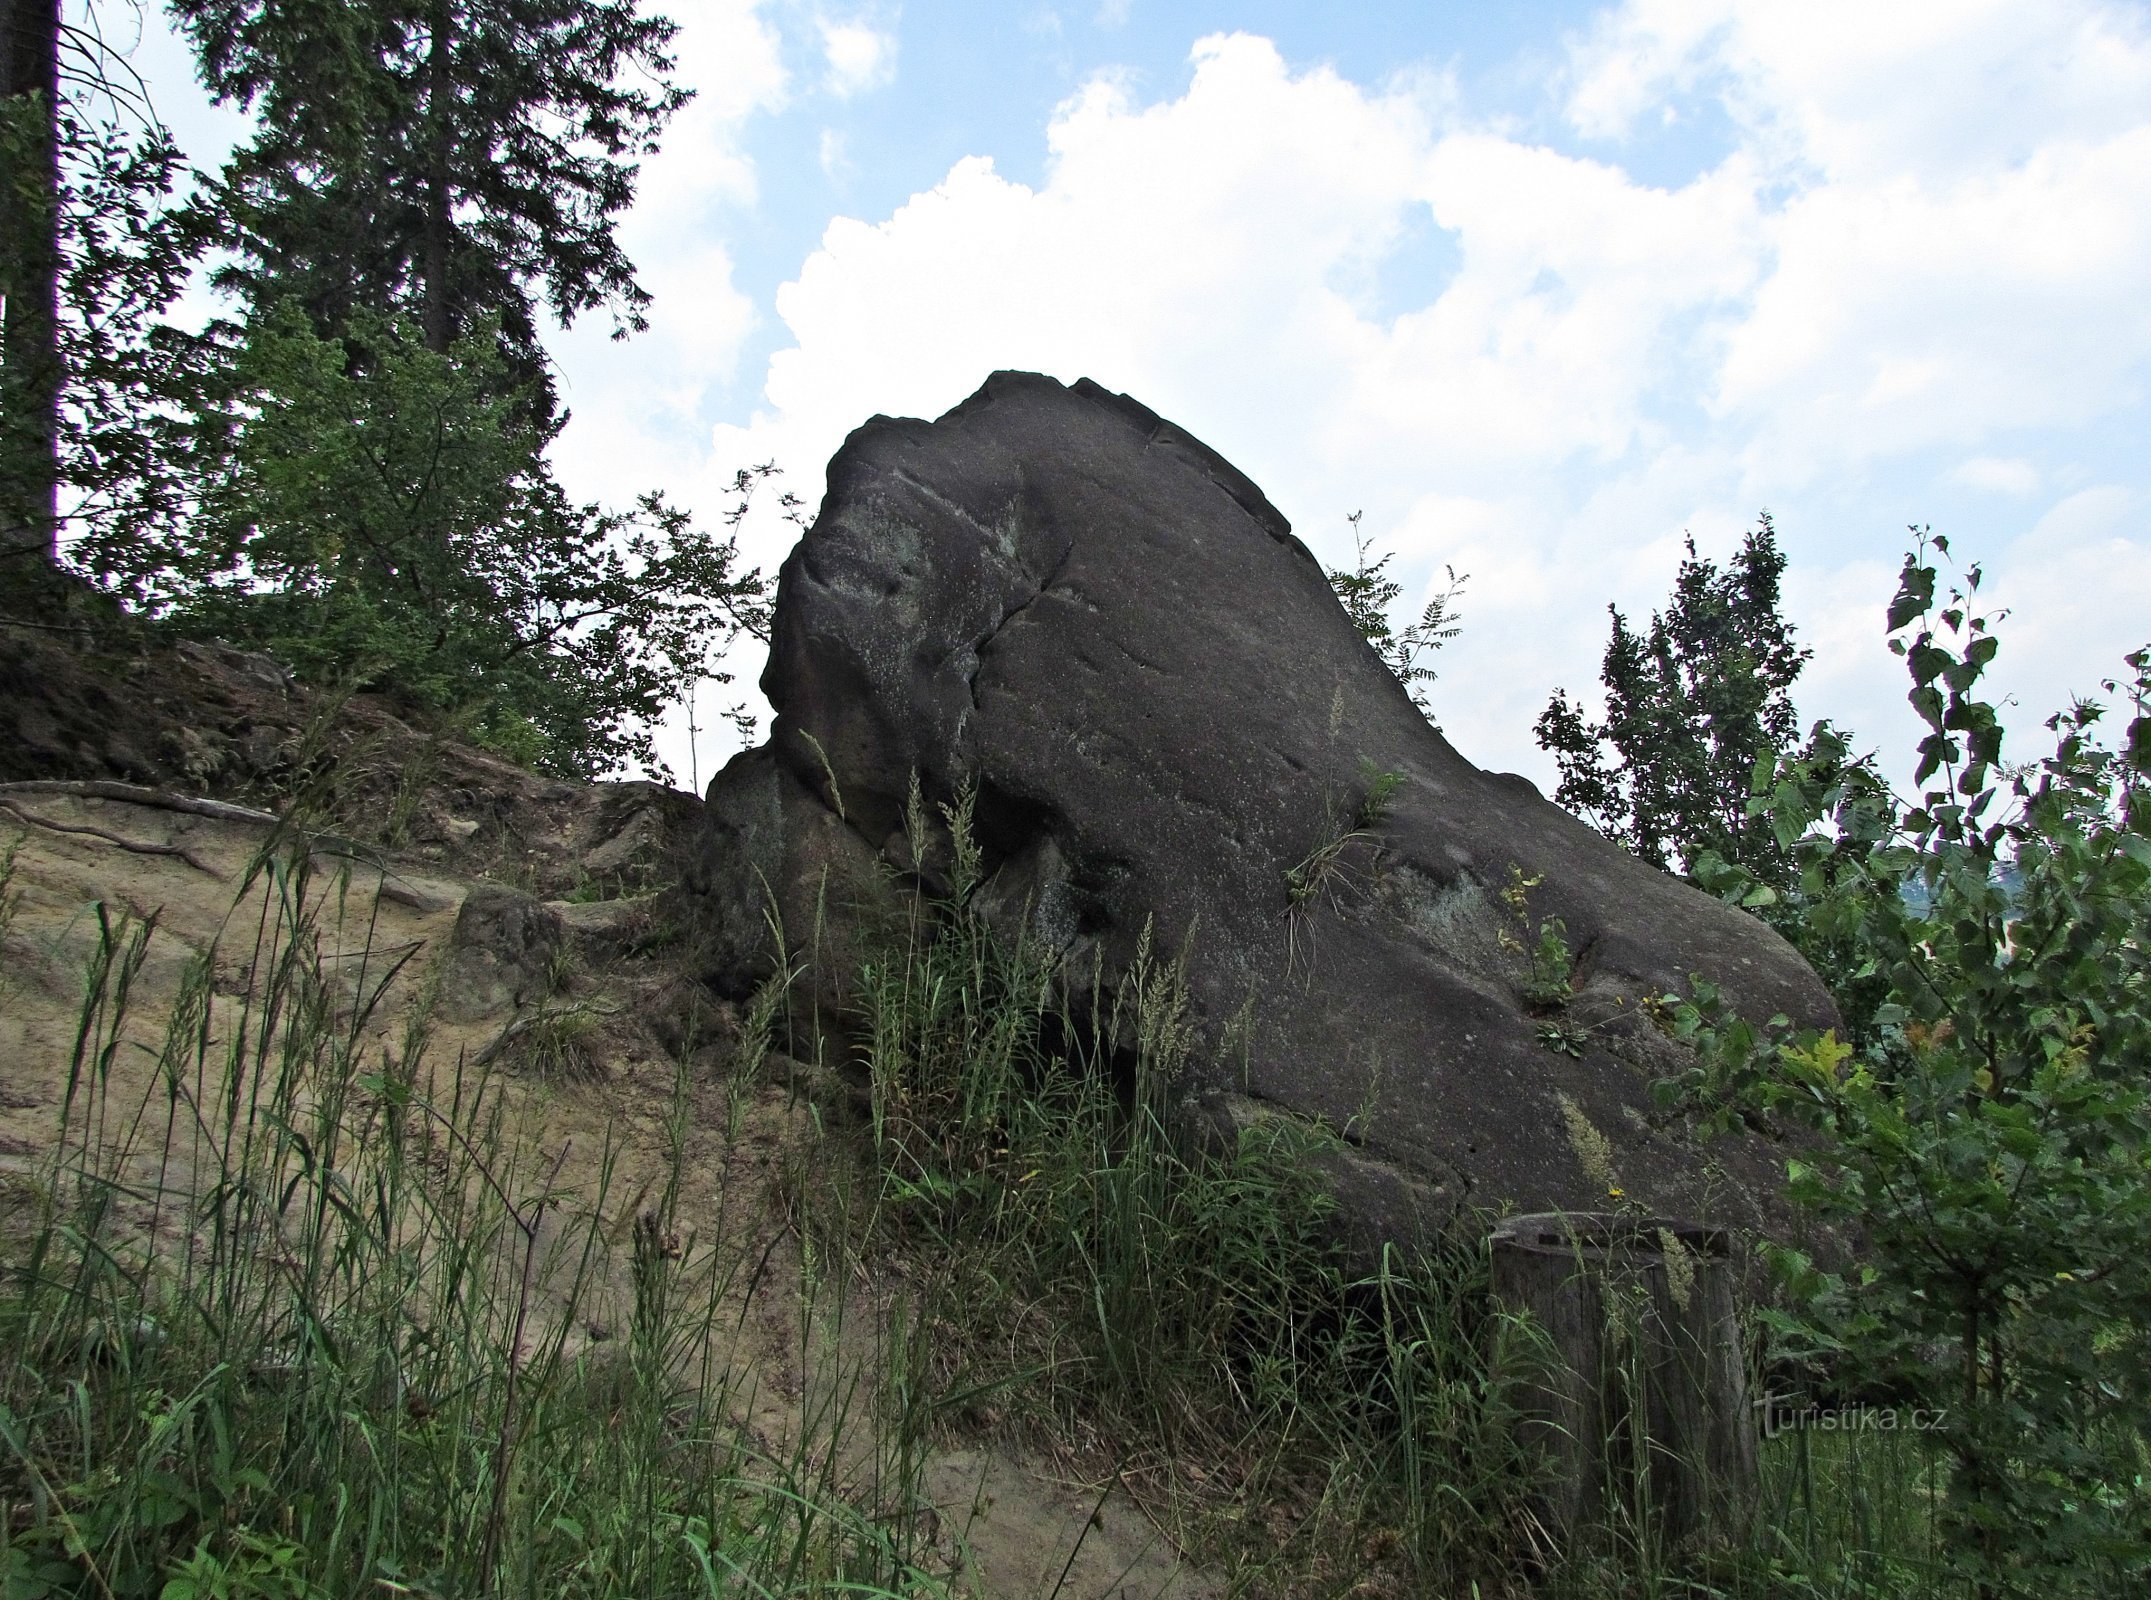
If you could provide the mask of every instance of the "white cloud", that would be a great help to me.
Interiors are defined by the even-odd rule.
[[[704,0],[686,9],[672,48],[679,64],[678,80],[694,86],[697,96],[682,122],[705,117],[710,125],[737,130],[751,115],[783,107],[791,89],[781,61],[777,30],[763,13],[764,0]],[[672,153],[679,140],[677,124],[658,160]]]
[[[2123,534],[2142,501],[2141,494],[2124,485],[2106,484],[2077,491],[2056,502],[2012,549],[2012,556],[2027,563],[2066,550],[2104,543]]]
[[[2008,427],[2075,427],[2141,396],[2144,364],[2151,355],[2151,307],[2140,287],[2151,280],[2151,122],[2096,146],[2058,145],[2013,169],[1939,184],[1913,172],[1884,181],[1821,184],[1788,203],[1768,224],[1774,266],[1729,344],[1715,394],[1721,410],[1754,426],[1757,446],[1805,470],[1936,445],[1963,447]]]
[[[1029,365],[1140,390],[1154,404],[1207,411],[1215,433],[1214,397],[1243,387],[1233,411],[1244,431],[1296,436],[1311,408],[1277,399],[1297,378],[1335,380],[1326,346],[1354,317],[1324,280],[1355,253],[1378,251],[1400,223],[1399,191],[1417,186],[1429,144],[1423,121],[1409,105],[1370,99],[1325,71],[1292,80],[1264,41],[1206,40],[1187,96],[1142,109],[1116,81],[1096,80],[1059,111],[1049,132],[1052,177],[1038,192],[1002,178],[989,159],[970,158],[879,225],[839,217],[777,303],[796,343],[771,361],[766,427],[781,425],[809,461],[825,456],[848,428],[875,410],[935,412],[963,397],[994,366]]]
[[[897,43],[894,33],[878,29],[863,19],[837,21],[823,18],[817,24],[827,69],[826,87],[839,99],[847,99],[887,84],[895,74]]]
[[[848,171],[850,165],[846,151],[846,139],[843,131],[825,126],[818,136],[818,163],[825,177],[835,181]]]
[[[1979,456],[1964,460],[1946,474],[1945,481],[1961,487],[2018,497],[2032,494],[2040,484],[2041,474],[2037,466],[2023,459]]]
[[[1763,0],[1631,0],[1576,43],[1565,105],[1582,134],[1619,141],[1707,95],[1732,117],[1733,144],[1708,170],[1669,188],[1638,181],[1613,143],[1595,159],[1465,118],[1446,83],[1357,86],[1324,67],[1294,73],[1266,40],[1237,34],[1198,41],[1184,93],[1145,104],[1122,77],[1095,78],[1053,114],[1045,180],[1030,188],[975,156],[878,222],[838,217],[775,303],[792,343],[772,356],[757,416],[714,433],[713,464],[780,459],[804,492],[846,431],[874,413],[937,415],[997,367],[1025,366],[1128,390],[1205,438],[1257,478],[1326,559],[1347,557],[1343,513],[1359,506],[1422,597],[1447,561],[1470,574],[1464,634],[1442,659],[1442,722],[1476,759],[1543,772],[1527,730],[1552,683],[1593,684],[1609,598],[1636,614],[1663,603],[1686,529],[1722,556],[1763,504],[1777,510],[1794,563],[1788,606],[1818,650],[1809,710],[1888,724],[1901,697],[1878,646],[1901,516],[1824,535],[1801,513],[1836,486],[1901,462],[1928,489],[1947,450],[1946,481],[2020,498],[2069,477],[2026,430],[2072,428],[2141,404],[2151,327],[2151,51],[2137,13],[2073,0],[1786,9]],[[1421,305],[1379,315],[1361,289],[1416,225],[1452,236],[1457,266]],[[2099,595],[2039,588],[2056,617],[2016,658],[2099,647],[2126,624],[2132,577]],[[2076,543],[2134,574],[2138,547],[2111,526]],[[764,529],[756,554],[773,561],[790,530]],[[2062,539],[2058,508],[2025,543]],[[1997,568],[2033,573],[2022,549]]]
[[[1784,577],[1784,610],[1798,621],[1799,643],[1814,652],[1798,686],[1797,702],[1809,720],[1826,716],[1861,740],[1861,751],[1904,752],[1917,742],[1917,724],[1904,698],[1909,685],[1904,664],[1887,650],[1884,629],[1886,609],[1896,591],[1900,562],[1868,558],[1831,566],[1791,563]]]
[[[1720,410],[1753,430],[1752,448],[1792,471],[1821,472],[1851,460],[1976,440],[2001,427],[2072,427],[2139,396],[2151,347],[2151,117],[2151,41],[2141,9],[2086,0],[1907,0],[1885,7],[1845,0],[1789,7],[1766,0],[1627,0],[1572,48],[1569,118],[1586,135],[1621,140],[1662,103],[1690,93],[1711,97],[1742,132],[1739,159],[1755,163],[1760,192],[1786,195],[1765,213],[1761,278],[1751,311],[1731,334],[1714,395]]]
[[[1975,174],[2019,163],[2050,142],[2095,142],[2141,124],[2147,84],[2146,25],[2141,8],[2099,0],[1897,0],[1884,7],[1861,0],[1811,0],[1795,8],[1768,0],[1629,0],[1605,11],[1571,48],[1567,115],[1580,132],[1595,138],[1624,139],[1660,105],[1687,94],[1707,94],[1750,134],[1750,144],[1792,166],[1838,179],[1886,179],[1910,170]]]
[[[2151,530],[2144,512],[2148,497],[2143,491],[2109,483],[2079,491],[2054,503],[2031,530],[2001,556],[1981,594],[2011,614],[2002,628],[2003,647],[1994,675],[2022,707],[2011,741],[2018,759],[2038,752],[2046,736],[2035,725],[2080,695],[2113,703],[2100,681],[2123,673],[2122,654],[2151,643]]]

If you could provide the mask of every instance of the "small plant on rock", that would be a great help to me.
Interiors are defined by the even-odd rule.
[[[1324,838],[1283,876],[1288,900],[1288,958],[1296,963],[1302,925],[1309,908],[1335,891],[1350,875],[1345,860],[1355,845],[1365,845],[1378,850],[1374,835],[1388,817],[1396,795],[1406,781],[1401,773],[1380,768],[1363,757],[1360,763],[1362,786],[1360,799],[1348,814],[1342,811],[1333,795],[1326,800]]]
[[[1324,839],[1284,875],[1289,902],[1295,909],[1322,896],[1343,876],[1345,856],[1353,844],[1372,841],[1374,831],[1387,819],[1395,796],[1405,781],[1401,773],[1383,770],[1363,758],[1360,764],[1364,786],[1360,800],[1350,814],[1342,816],[1333,798],[1325,804],[1326,827]]]
[[[1432,667],[1421,664],[1421,658],[1440,649],[1460,632],[1459,596],[1470,578],[1445,565],[1446,587],[1425,605],[1417,621],[1399,629],[1391,623],[1389,609],[1403,594],[1403,585],[1387,573],[1396,552],[1390,550],[1372,559],[1373,539],[1361,531],[1361,511],[1348,515],[1355,543],[1355,564],[1353,570],[1331,569],[1326,576],[1350,619],[1423,714],[1433,719],[1423,686],[1432,683],[1438,675]]]
[[[1527,1009],[1538,1015],[1552,1014],[1565,1010],[1573,996],[1574,957],[1569,946],[1566,925],[1559,916],[1542,917],[1533,930],[1530,891],[1544,883],[1543,875],[1526,875],[1521,867],[1511,864],[1507,882],[1497,895],[1512,924],[1498,935],[1501,947],[1527,964],[1521,997]]]

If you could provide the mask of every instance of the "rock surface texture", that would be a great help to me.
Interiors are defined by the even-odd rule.
[[[1411,1234],[1464,1205],[1603,1208],[1609,1184],[1654,1210],[1746,1226],[1766,1221],[1783,1156],[1759,1138],[1698,1148],[1653,1120],[1648,1087],[1674,1051],[1640,1013],[1641,1002],[1703,972],[1750,1015],[1826,1019],[1829,998],[1792,949],[1760,925],[1627,856],[1541,797],[1527,780],[1475,769],[1423,718],[1332,597],[1320,565],[1255,485],[1213,451],[1134,401],[1094,385],[1002,372],[937,422],[874,417],[833,458],[819,517],[782,568],[765,692],[778,712],[770,744],[736,758],[711,787],[702,854],[689,884],[708,904],[720,979],[737,993],[773,968],[772,907],[796,952],[819,935],[830,974],[894,866],[910,866],[902,815],[914,772],[931,802],[974,787],[990,914],[1109,974],[1127,963],[1148,923],[1165,949],[1186,948],[1192,1001],[1214,1056],[1180,1085],[1192,1125],[1222,1130],[1268,1114],[1320,1119],[1347,1139],[1336,1172],[1349,1232],[1367,1241]],[[1560,918],[1571,974],[1528,956],[1548,918]],[[1368,814],[1380,773],[1400,777],[1382,815]],[[833,976],[820,1000],[842,1008]]]

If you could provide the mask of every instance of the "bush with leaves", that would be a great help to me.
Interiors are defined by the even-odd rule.
[[[2151,743],[2151,650],[2129,656],[2130,678],[2108,685],[2135,713],[2118,747],[2100,743],[2101,707],[2083,700],[2051,719],[2053,752],[2017,768],[2002,764],[2002,723],[1978,690],[1998,643],[1975,603],[1977,567],[1941,598],[1925,539],[1907,560],[1888,621],[1926,732],[1918,748],[1918,800],[1906,803],[1826,729],[1807,758],[1784,762],[1751,806],[1796,869],[1788,896],[1851,961],[1854,1040],[1739,1024],[1706,988],[1674,1008],[1675,1028],[1703,1048],[1685,1092],[1693,1104],[1799,1116],[1823,1136],[1816,1152],[1791,1168],[1794,1197],[1859,1245],[1849,1265],[1779,1252],[1790,1304],[1774,1318],[1784,1350],[1946,1414],[1941,1440],[1952,1466],[1946,1520],[1955,1560],[1983,1594],[2119,1593],[2151,1577],[2151,1251]],[[1735,899],[1761,888],[1752,872],[1712,862],[1714,884]]]
[[[579,777],[653,759],[649,726],[690,679],[717,677],[722,651],[739,632],[767,628],[760,575],[736,572],[736,541],[718,538],[652,494],[625,516],[571,502],[551,476],[543,453],[553,434],[508,373],[498,338],[484,325],[437,355],[407,321],[359,315],[348,339],[320,339],[300,309],[289,305],[254,329],[236,357],[228,436],[206,481],[187,541],[138,551],[144,569],[126,576],[138,591],[161,599],[178,627],[272,651],[306,679],[382,690],[409,704],[466,719],[480,741],[518,760]]]

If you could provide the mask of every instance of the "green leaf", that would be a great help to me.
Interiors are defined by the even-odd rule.
[[[1909,557],[1900,575],[1899,588],[1888,609],[1886,631],[1894,633],[1931,609],[1935,585],[1935,568],[1917,566]]]

